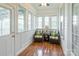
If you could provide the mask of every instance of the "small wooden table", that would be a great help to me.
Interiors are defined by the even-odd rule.
[[[44,34],[44,41],[49,41],[49,34],[45,33]]]

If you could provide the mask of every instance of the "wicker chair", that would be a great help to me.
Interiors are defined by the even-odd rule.
[[[37,29],[35,32],[34,37],[34,41],[39,42],[43,42],[44,38],[43,39],[43,34],[41,29]]]
[[[60,44],[60,36],[58,31],[51,31],[50,34],[49,38],[49,42],[55,44]]]

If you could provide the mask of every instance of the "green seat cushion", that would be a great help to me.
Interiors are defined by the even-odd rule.
[[[58,40],[58,37],[50,36],[50,39],[54,39]]]
[[[41,35],[41,32],[37,31],[39,32],[36,32],[36,35]]]
[[[42,38],[42,35],[35,35],[35,38]]]
[[[56,36],[59,35],[55,32],[51,32],[51,36]]]

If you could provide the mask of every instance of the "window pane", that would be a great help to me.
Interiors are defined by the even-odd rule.
[[[42,28],[42,17],[38,17],[38,28]]]
[[[43,26],[48,26],[48,29],[50,27],[49,18],[50,17],[45,17],[44,21],[45,19],[45,25]]]
[[[1,36],[4,35],[10,34],[10,10],[9,10],[5,8],[1,8],[0,6],[0,34]]]
[[[52,18],[51,16],[51,29],[57,29],[58,25],[57,20],[57,16],[53,16]]]
[[[18,32],[23,32],[24,30],[24,10],[18,10]]]
[[[63,35],[63,15],[61,15],[60,21],[60,25],[61,35]]]
[[[31,30],[31,17],[32,17],[30,12],[28,15],[28,30]]]
[[[36,26],[35,21],[35,15],[33,20],[34,24],[33,22],[34,26],[33,25],[34,29],[36,29],[35,24]]]
[[[72,22],[72,51],[74,55],[79,56],[79,4],[73,4],[72,8],[73,6],[72,10],[73,8],[72,19],[73,17]]]
[[[1,19],[0,21],[0,37],[1,35]]]

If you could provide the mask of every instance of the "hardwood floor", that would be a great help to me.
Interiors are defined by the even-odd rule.
[[[44,43],[39,42],[35,42],[33,43],[21,53],[20,52],[19,56],[64,56],[61,46],[56,44],[51,44],[47,42],[42,42]]]

